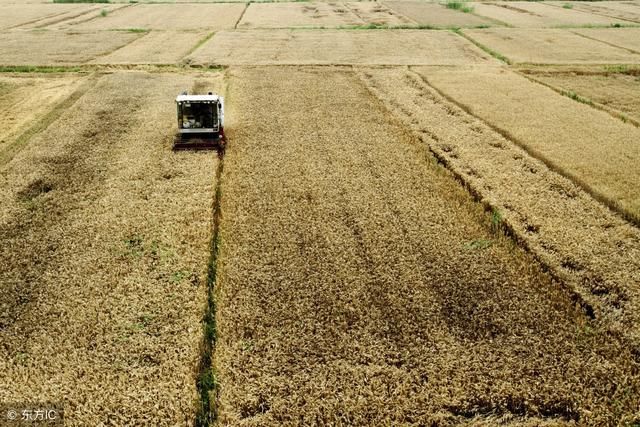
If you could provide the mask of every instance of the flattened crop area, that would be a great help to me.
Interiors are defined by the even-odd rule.
[[[627,50],[584,37],[567,30],[555,29],[490,28],[492,29],[479,29],[463,30],[466,34],[479,43],[505,56],[514,63],[548,64],[633,64],[640,63],[640,55]]]
[[[495,22],[488,19],[471,14],[449,9],[440,4],[420,1],[387,1],[383,3],[393,10],[407,17],[420,24],[429,26],[446,28],[447,27],[470,27],[495,24]]]
[[[497,62],[471,43],[449,31],[394,30],[240,30],[236,31],[221,31],[189,57],[196,63],[222,65],[271,65],[300,64],[321,64],[325,65],[346,64],[406,65],[410,64],[431,65],[454,65],[480,63],[495,63]]]
[[[0,64],[7,65],[56,65],[77,64],[89,61],[101,55],[105,55],[122,47],[140,37],[140,33],[116,31],[110,32],[84,32],[46,31],[27,31],[15,30],[0,33]]]
[[[93,86],[42,133],[34,137],[10,162],[0,166],[0,344],[0,384],[0,402],[64,401],[67,425],[182,425],[193,419],[197,407],[196,375],[202,340],[201,320],[205,310],[207,265],[209,260],[217,157],[214,153],[173,153],[170,148],[175,112],[174,105],[167,101],[177,93],[196,84],[223,92],[222,78],[216,75],[153,74],[132,72],[89,77]]]
[[[216,289],[218,337],[214,362],[219,384],[218,420],[224,425],[336,424],[343,425],[455,424],[472,420],[491,423],[511,420],[534,423],[601,425],[630,417],[639,392],[637,366],[628,350],[605,331],[592,326],[588,317],[575,308],[568,291],[545,275],[531,258],[490,228],[490,219],[445,170],[434,162],[423,143],[397,122],[349,69],[304,68],[232,69],[230,83],[236,101],[233,110],[237,120],[225,158],[219,267]],[[613,413],[611,387],[626,390],[625,411]]]
[[[387,25],[391,26],[398,25],[410,25],[416,22],[406,16],[391,9],[380,2],[348,2],[344,4],[354,13],[363,20],[366,24]]]
[[[365,23],[343,3],[307,2],[300,3],[250,3],[237,28],[276,28],[299,27],[314,27],[354,25]]]

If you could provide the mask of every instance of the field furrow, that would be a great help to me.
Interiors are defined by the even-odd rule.
[[[614,396],[607,392],[614,384],[629,393],[622,405],[628,408],[639,390],[637,366],[627,348],[575,306],[569,291],[546,276],[531,258],[490,226],[492,220],[448,172],[436,163],[425,146],[392,117],[349,68],[268,68],[231,69],[230,80],[235,125],[230,134],[222,180],[222,215],[216,301],[218,331],[215,358],[219,398],[218,414],[221,425],[406,425],[508,422],[566,424],[573,420],[585,425],[600,425],[633,412],[613,413],[609,408]]]
[[[170,99],[178,92],[195,84],[223,91],[222,79],[213,74],[195,76],[126,72],[101,76],[87,93],[0,170],[0,284],[0,384],[0,402],[41,401],[64,401],[66,425],[189,425],[193,420],[197,405],[196,377],[203,337],[201,323],[206,303],[206,276],[209,257],[217,159],[214,153],[173,153],[170,148],[175,111]]]

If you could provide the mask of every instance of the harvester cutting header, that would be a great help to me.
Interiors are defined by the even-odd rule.
[[[211,92],[205,95],[188,94],[186,91],[176,97],[178,126],[178,133],[174,145],[174,149],[207,149],[216,148],[224,145],[224,98]]]

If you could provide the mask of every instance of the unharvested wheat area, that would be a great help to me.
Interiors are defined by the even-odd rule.
[[[9,416],[14,408],[62,407],[66,426],[627,426],[640,425],[640,1],[466,1],[462,0],[310,1],[175,0],[157,1],[0,0],[0,426],[20,425]],[[217,102],[216,125],[182,120],[192,102]],[[213,144],[181,146],[184,135],[202,128],[217,135]]]

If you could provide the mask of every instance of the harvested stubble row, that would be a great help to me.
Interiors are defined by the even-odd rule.
[[[576,290],[580,297],[594,308],[597,321],[621,335],[640,352],[640,335],[636,326],[640,320],[640,231],[598,202],[572,182],[551,171],[542,163],[493,130],[487,125],[444,98],[426,82],[424,76],[432,77],[438,70],[416,67],[411,71],[396,69],[366,69],[359,73],[369,88],[426,143],[429,147],[482,201],[496,208],[515,235],[538,258],[559,277]]]
[[[441,70],[431,73],[425,72],[431,84],[474,114],[491,124],[518,142],[535,156],[545,161],[548,165],[577,182],[594,195],[640,223],[640,129],[615,118],[604,112],[562,96],[550,89],[505,69],[478,69],[474,70]]]
[[[435,163],[422,144],[396,122],[349,69],[277,68],[233,69],[230,82],[238,124],[230,136],[222,183],[221,247],[216,292],[218,336],[214,361],[219,385],[218,417],[221,425],[406,425],[513,422],[520,425],[546,422],[562,425],[576,419],[583,425],[601,425],[628,418],[640,392],[637,366],[628,350],[605,331],[594,329],[585,315],[576,309],[564,287],[550,280],[530,258],[508,240],[490,232],[488,216],[444,169]]]
[[[0,362],[0,402],[52,401],[65,403],[65,426],[108,425],[186,425],[193,421],[198,399],[195,383],[203,334],[201,325],[206,303],[206,268],[209,258],[217,156],[211,153],[173,153],[170,148],[176,110],[168,99],[194,83],[194,77],[177,74],[119,73],[105,76],[42,134],[35,137],[13,160],[0,169]],[[216,78],[205,86],[221,89],[221,82]]]

